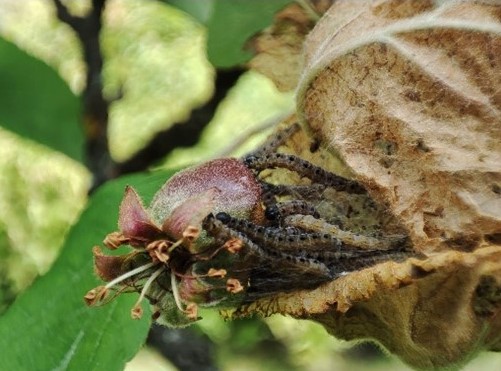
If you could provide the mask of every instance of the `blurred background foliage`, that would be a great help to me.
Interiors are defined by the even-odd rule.
[[[188,118],[191,110],[209,99],[213,91],[213,68],[207,60],[205,52],[206,35],[203,26],[177,9],[156,1],[109,0],[105,11],[101,42],[105,59],[104,72],[104,89],[107,96],[123,95],[110,106],[109,132],[110,148],[114,160],[123,161],[140,149],[159,131]],[[68,228],[72,224],[85,203],[90,176],[80,163],[3,129],[0,133],[2,186],[0,217],[7,245],[22,246],[25,267],[16,266],[4,273],[16,282],[17,291],[24,288],[36,274],[45,273],[54,258]],[[53,3],[43,0],[30,0],[24,1],[0,0],[0,33],[3,38],[56,70],[76,96],[83,91],[85,80],[85,66],[75,34],[71,29],[56,18]],[[239,136],[247,138],[241,127],[249,130],[281,115],[292,108],[292,94],[278,93],[271,82],[257,73],[249,72],[244,74],[209,124],[196,148],[178,149],[164,160],[161,166],[178,168],[216,156],[231,143],[224,138]],[[45,73],[27,63],[14,69],[5,62],[14,45],[9,45],[9,50],[1,49],[2,85],[2,125],[21,134],[27,125],[19,124],[20,119],[35,121],[41,116],[48,117],[44,109],[32,103],[39,92],[37,86],[46,84],[39,76]],[[85,14],[90,6],[88,1],[69,1],[65,3],[74,14]],[[52,90],[43,94],[53,105],[63,108],[68,105],[57,98]],[[73,139],[65,141],[71,150],[81,146],[78,136],[71,133]],[[79,117],[75,116],[66,126],[78,130]],[[12,91],[20,90],[15,104],[24,106],[12,108]],[[42,222],[46,231],[44,235],[36,229]],[[32,64],[41,63],[28,56],[22,56]],[[61,119],[61,111],[51,114],[53,119]],[[252,142],[245,148],[236,148],[240,154],[252,146]],[[34,98],[27,97],[25,93],[30,91],[30,82]],[[72,113],[80,115],[80,108],[75,106]],[[60,127],[53,137],[60,138]],[[4,113],[9,108],[13,111],[9,116]],[[32,131],[27,137],[37,137]],[[40,125],[51,125],[44,120]],[[19,112],[26,116],[19,119]]]
[[[46,0],[0,0],[0,127],[0,164],[0,314],[6,311],[17,295],[28,287],[36,277],[47,272],[57,256],[68,231],[77,220],[87,201],[91,175],[81,161],[84,138],[79,124],[81,108],[77,98],[84,90],[86,67],[79,42],[73,30],[57,18],[53,2]],[[248,2],[231,0],[207,1],[195,8],[195,18],[164,2],[151,0],[107,0],[100,40],[104,59],[104,94],[110,101],[108,136],[111,155],[116,162],[127,161],[159,132],[188,119],[192,110],[206,103],[214,92],[215,66],[228,67],[233,61],[244,62],[248,53],[236,48],[232,55],[225,55],[225,48],[232,46],[214,44],[207,58],[207,48],[215,34],[225,32],[224,16],[235,22],[252,23],[252,17],[239,19],[236,15],[249,13]],[[406,366],[370,346],[346,344],[327,335],[322,327],[314,323],[276,316],[261,321],[253,319],[224,323],[215,312],[205,311],[189,335],[212,347],[216,355],[214,367],[226,370],[331,370],[382,369],[406,370]],[[293,110],[293,92],[280,93],[269,79],[250,70],[242,74],[219,106],[213,118],[205,127],[196,145],[188,148],[177,148],[154,167],[159,168],[179,168],[222,155],[240,155],[248,151],[266,136],[273,125]],[[146,347],[127,365],[127,370],[170,370],[176,368],[157,350]],[[91,9],[90,1],[64,1],[72,14],[83,16]],[[473,369],[480,361],[483,369],[493,367],[492,359],[485,355],[467,367]],[[55,130],[42,138],[34,132],[36,127],[50,126]],[[171,3],[189,11],[194,2],[177,0]],[[186,332],[175,330],[158,336],[186,336]],[[257,29],[264,28],[271,20],[263,18]],[[262,7],[268,6],[269,0],[257,0]],[[273,7],[285,5],[288,1],[277,1]],[[150,343],[155,344],[154,334],[150,335]],[[255,32],[251,27],[245,39]]]

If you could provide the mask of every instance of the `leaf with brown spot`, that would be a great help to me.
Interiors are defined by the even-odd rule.
[[[368,188],[372,197],[388,207],[398,223],[408,231],[415,249],[427,255],[426,259],[410,259],[403,263],[389,262],[346,275],[315,289],[281,294],[269,299],[262,299],[225,314],[234,317],[257,313],[263,315],[278,313],[316,320],[324,325],[331,334],[344,339],[374,338],[415,368],[433,368],[464,364],[481,350],[501,350],[501,247],[499,242],[501,233],[501,21],[501,6],[493,2],[465,1],[345,1],[336,2],[306,39],[305,65],[297,93],[299,115],[305,126],[310,126],[313,137],[345,163],[344,174],[351,174]],[[295,145],[293,138],[288,148],[295,154],[306,150],[311,140],[300,139]],[[324,157],[322,166],[328,168],[329,156]]]

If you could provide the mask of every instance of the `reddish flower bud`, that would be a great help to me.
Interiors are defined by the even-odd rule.
[[[222,211],[229,213],[235,217],[254,220],[262,218],[262,212],[260,204],[261,198],[261,188],[254,174],[240,160],[232,158],[223,158],[214,160],[182,171],[173,176],[154,197],[150,208],[152,215],[158,223],[162,223],[169,217],[173,224],[177,218],[173,218],[179,211],[174,212],[181,204],[189,202],[182,207],[181,215],[185,214],[185,210],[200,207],[205,211],[199,215],[203,219],[210,203],[211,207],[209,211],[215,214]],[[184,228],[174,228],[182,232]],[[175,227],[168,226],[169,231]]]

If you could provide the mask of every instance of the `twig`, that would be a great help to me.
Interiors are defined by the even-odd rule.
[[[82,45],[84,58],[87,68],[86,84],[83,94],[83,122],[86,139],[85,158],[86,163],[93,175],[93,182],[90,193],[106,180],[116,177],[115,164],[110,155],[107,134],[109,102],[103,95],[102,71],[103,61],[100,47],[99,36],[102,26],[102,14],[107,0],[92,0],[92,10],[84,17],[71,15],[68,10],[60,0],[53,0],[57,11],[57,15],[60,20],[70,26],[76,33]]]
[[[213,343],[208,336],[195,331],[191,328],[179,329],[170,329],[154,324],[150,330],[147,341],[148,345],[158,350],[161,354],[175,365],[179,370],[188,371],[217,371],[218,367],[216,366],[215,357],[216,344]]]

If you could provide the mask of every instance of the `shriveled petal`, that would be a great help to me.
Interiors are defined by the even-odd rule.
[[[131,238],[131,245],[138,241],[150,241],[155,239],[162,234],[160,230],[151,219],[143,205],[142,201],[135,190],[130,186],[126,186],[125,193],[120,208],[118,225],[120,230],[125,237]]]
[[[200,193],[188,198],[188,199],[174,209],[169,217],[163,222],[162,230],[170,236],[176,239],[184,238],[183,233],[189,226],[199,227],[205,217],[213,211],[216,200],[220,193],[220,191],[216,188],[212,188]]]
[[[103,280],[107,282],[111,281],[124,273],[122,270],[123,262],[127,259],[128,255],[116,256],[108,256],[104,255],[98,246],[93,248],[94,260],[94,268],[97,275]]]

